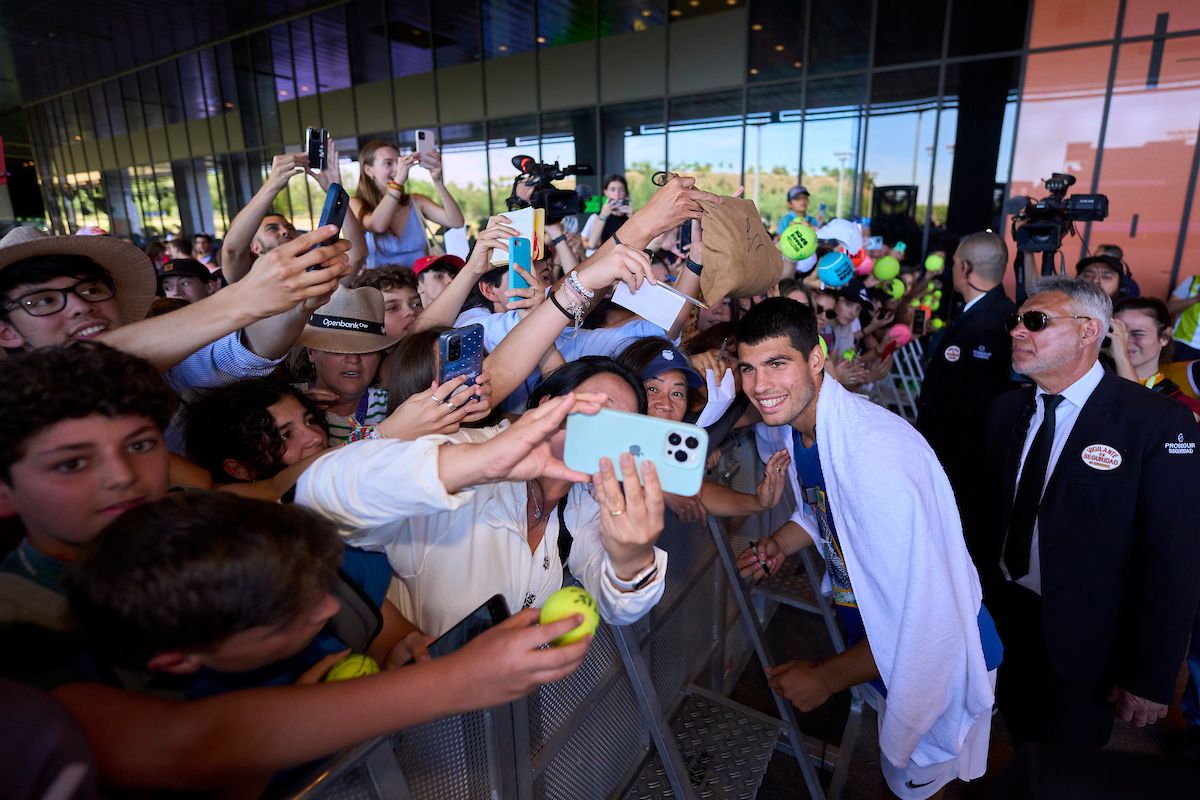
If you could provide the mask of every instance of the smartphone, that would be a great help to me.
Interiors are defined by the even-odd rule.
[[[883,236],[871,236],[866,238],[864,245],[865,249],[870,250],[878,250],[883,249]]]
[[[915,337],[923,336],[926,332],[927,314],[925,308],[916,308],[913,313],[912,331]]]
[[[349,196],[340,184],[333,183],[329,189],[318,227],[322,227],[331,223],[338,227],[339,233],[316,245],[312,248],[334,244],[340,237],[340,230],[343,224],[349,205]],[[321,268],[318,266],[311,266],[306,271],[312,271]]]
[[[514,265],[518,265],[532,275],[531,244],[529,239],[522,237],[511,237],[508,241],[509,252],[508,283],[510,289],[525,289],[530,288],[529,282],[514,269]],[[509,300],[523,299],[517,296],[510,296]]]
[[[594,415],[575,413],[568,416],[563,460],[569,468],[590,474],[598,472],[601,457],[610,457],[619,478],[620,472],[619,457],[624,451],[632,454],[639,469],[643,461],[651,461],[655,466],[664,492],[692,497],[700,491],[707,456],[708,434],[704,429],[690,424],[604,408]]]
[[[327,153],[328,131],[323,128],[308,127],[306,131],[305,146],[309,161],[310,168],[319,172],[327,167]]]
[[[431,155],[436,146],[436,142],[433,130],[420,129],[416,131],[415,135],[416,153],[418,156]]]
[[[437,380],[440,385],[461,375],[467,375],[469,379],[450,396],[467,389],[475,383],[475,378],[481,373],[484,355],[483,336],[483,325],[475,324],[443,332],[439,338]]]
[[[449,630],[429,645],[428,649],[431,656],[435,658],[442,657],[459,649],[475,637],[510,616],[510,611],[503,596],[497,593]]]

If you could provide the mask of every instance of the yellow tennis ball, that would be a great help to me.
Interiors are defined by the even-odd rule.
[[[818,242],[816,234],[812,227],[803,222],[795,221],[786,228],[780,238],[780,249],[786,258],[793,261],[798,261],[806,259],[816,251]]]
[[[380,668],[373,658],[364,654],[350,654],[339,660],[326,674],[322,680],[328,682],[345,680],[373,675],[380,672]]]
[[[884,256],[875,262],[873,269],[873,273],[874,277],[881,281],[887,281],[896,278],[899,274],[901,270],[900,262],[895,258],[891,256]]]
[[[578,614],[584,615],[584,622],[551,642],[551,646],[560,646],[575,643],[588,634],[594,634],[599,624],[599,617],[595,600],[586,590],[577,586],[569,586],[556,591],[547,599],[540,612],[540,624],[545,625]]]
[[[931,273],[936,273],[942,271],[945,265],[945,260],[943,256],[936,253],[933,253],[927,257],[924,263],[925,269]]]

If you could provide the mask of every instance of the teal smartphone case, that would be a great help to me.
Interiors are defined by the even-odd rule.
[[[611,458],[619,480],[621,476],[619,460],[621,453],[628,452],[634,454],[639,470],[642,462],[648,460],[654,463],[664,492],[685,496],[695,496],[700,490],[705,470],[708,436],[704,429],[690,424],[608,409],[604,409],[593,415],[575,413],[568,416],[563,460],[569,468],[590,474],[598,471],[601,457]]]
[[[528,281],[513,269],[513,265],[518,265],[532,275],[531,244],[529,239],[521,237],[511,237],[509,241],[509,256],[508,279],[510,289],[526,289],[530,287]]]

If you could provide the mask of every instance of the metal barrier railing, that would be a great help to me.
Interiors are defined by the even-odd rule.
[[[707,524],[669,524],[658,542],[670,555],[666,589],[660,603],[634,626],[601,626],[582,665],[573,674],[513,704],[436,721],[368,742],[314,767],[281,794],[300,800],[364,800],[402,798],[447,800],[493,798],[581,800],[585,798],[644,797],[753,796],[776,748],[798,759],[810,797],[826,797],[818,772],[823,767],[830,769],[829,797],[839,796],[858,725],[859,700],[856,694],[838,748],[801,735],[791,705],[776,696],[777,719],[731,702],[726,696],[753,651],[763,663],[773,663],[762,632],[769,614],[780,601],[824,617],[836,649],[842,644],[832,615],[819,590],[820,576],[811,556],[794,565],[808,602],[777,587],[748,588],[737,580],[733,559],[749,539],[771,534],[790,514],[786,504],[725,527],[710,517]],[[762,472],[750,437],[736,454],[743,467],[725,472],[726,483],[756,483]]]

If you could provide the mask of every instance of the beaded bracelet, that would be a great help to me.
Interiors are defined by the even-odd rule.
[[[351,443],[364,440],[370,440],[383,438],[378,432],[376,425],[371,424],[369,425],[362,425],[352,430],[347,439],[347,443]]]
[[[592,300],[595,295],[594,291],[589,290],[585,288],[578,277],[577,270],[572,270],[567,277],[567,281],[576,292],[588,301]]]

